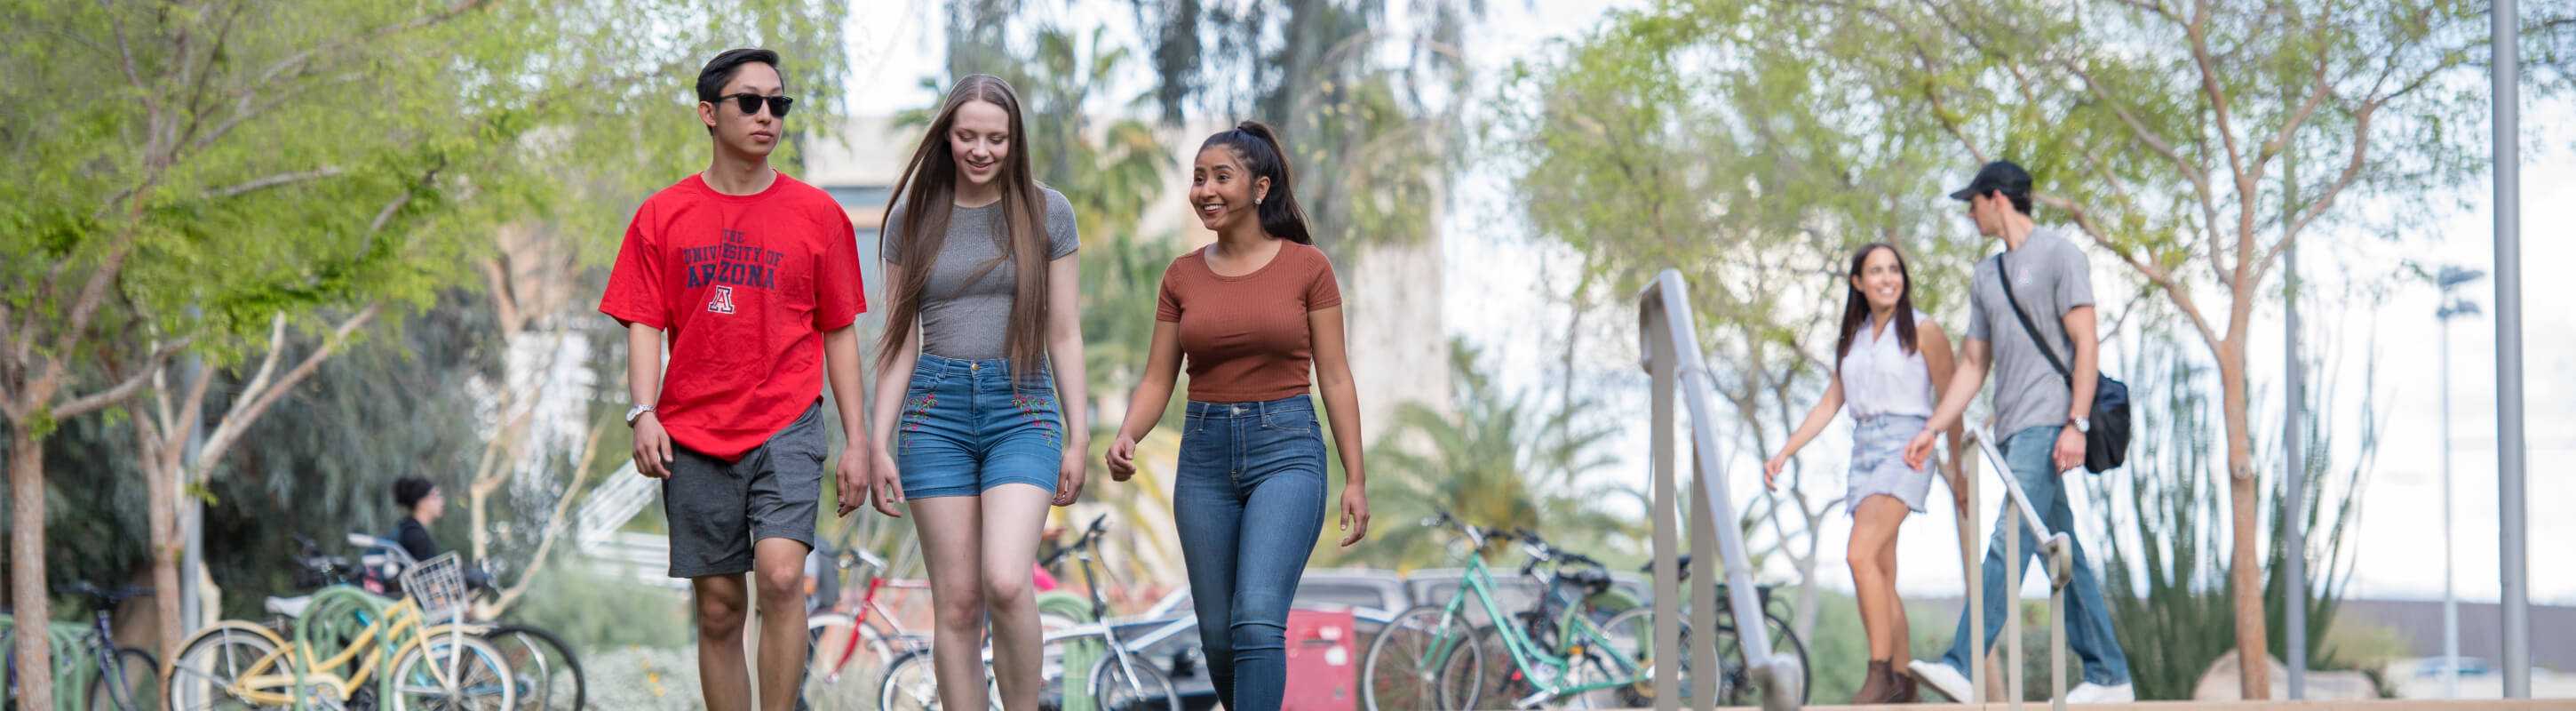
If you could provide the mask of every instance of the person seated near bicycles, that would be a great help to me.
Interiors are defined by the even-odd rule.
[[[395,542],[416,562],[425,561],[440,554],[442,550],[430,532],[430,527],[444,512],[444,494],[431,480],[416,476],[403,476],[392,484],[392,493],[396,504],[405,512],[394,531],[385,537]],[[488,587],[488,575],[477,567],[468,566],[463,570],[469,588]],[[387,589],[399,595],[398,578]]]

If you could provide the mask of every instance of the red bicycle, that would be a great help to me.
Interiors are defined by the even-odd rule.
[[[853,548],[832,553],[834,569],[823,574],[838,579],[854,568],[866,572],[863,592],[855,598],[837,594],[829,608],[808,614],[809,659],[803,695],[809,706],[817,709],[856,708],[873,698],[877,672],[899,655],[931,646],[928,633],[910,631],[885,606],[880,596],[888,588],[928,591],[928,581],[890,578],[885,560],[867,551]]]

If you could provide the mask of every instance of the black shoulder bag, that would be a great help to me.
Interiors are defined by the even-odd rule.
[[[2097,474],[2121,466],[2125,460],[2127,447],[2131,438],[2129,397],[2125,384],[2100,372],[2097,367],[2097,387],[2089,413],[2084,466],[2089,472]],[[1997,270],[2002,289],[2014,314],[2032,341],[2072,389],[2071,371],[2059,358],[2019,305],[2002,255],[1997,255]]]

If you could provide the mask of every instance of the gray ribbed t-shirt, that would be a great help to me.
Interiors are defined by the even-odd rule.
[[[2072,351],[2063,326],[2063,316],[2072,309],[2095,304],[2086,256],[2064,231],[2051,226],[2036,228],[2022,246],[1979,262],[1972,271],[1971,316],[1967,339],[1990,342],[1994,361],[1993,391],[1997,423],[1994,435],[2005,438],[2030,427],[2065,424],[2070,413],[2071,392],[2067,381],[2046,358],[2013,313],[1999,277],[1998,260],[2006,260],[2014,282],[2012,294],[2060,362],[2072,368]]]
[[[1015,300],[1016,270],[1003,247],[1001,202],[977,208],[953,207],[944,243],[934,263],[924,289],[920,318],[923,352],[956,359],[993,359],[1007,357],[1005,328]],[[1080,243],[1071,204],[1060,192],[1041,186],[1044,202],[1043,221],[1049,261],[1076,253]],[[898,206],[886,217],[884,259],[899,264],[906,239],[901,227],[907,206]],[[988,265],[995,265],[979,279],[967,281]]]

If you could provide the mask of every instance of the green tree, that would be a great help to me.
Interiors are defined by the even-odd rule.
[[[519,35],[495,21],[501,14],[470,2],[430,7],[337,2],[306,8],[230,6],[172,9],[119,5],[10,4],[5,53],[13,75],[0,84],[9,159],[29,172],[0,193],[0,251],[12,255],[0,272],[11,294],[0,317],[0,405],[13,429],[11,577],[19,616],[45,618],[43,442],[61,420],[114,406],[144,388],[161,363],[185,347],[225,361],[286,312],[288,320],[312,325],[317,307],[422,298],[453,246],[453,236],[431,228],[450,197],[465,187],[449,170],[475,161],[464,145],[477,132],[508,124],[508,111],[476,103],[466,85],[490,79],[487,61]],[[102,93],[108,97],[84,111],[45,118],[30,113],[64,96]],[[50,705],[50,680],[38,673],[24,680],[22,704]],[[19,664],[40,670],[50,662],[39,638],[21,637]],[[139,366],[88,374],[72,364],[109,360],[110,351]],[[354,94],[370,100],[330,102],[327,119],[316,119],[305,98]],[[316,120],[370,127],[358,132],[313,131]],[[157,514],[152,541],[174,541]]]
[[[1644,498],[1635,490],[1601,483],[1591,476],[1609,463],[1600,445],[1615,432],[1611,428],[1573,424],[1565,411],[1552,414],[1530,397],[1505,391],[1486,376],[1480,351],[1462,341],[1452,341],[1453,415],[1415,402],[1400,406],[1392,426],[1371,449],[1375,459],[1374,513],[1381,522],[1372,545],[1340,556],[1382,565],[1408,568],[1445,562],[1446,533],[1441,529],[1410,524],[1443,509],[1474,525],[1529,528],[1570,549],[1594,552],[1615,563],[1635,556],[1615,554],[1640,538],[1634,518],[1616,512],[1615,500]],[[1333,549],[1339,539],[1327,536],[1318,549]],[[1623,496],[1603,497],[1605,491],[1617,491]]]
[[[178,490],[202,482],[225,448],[215,445],[182,462],[177,445],[202,427],[209,445],[228,444],[363,327],[398,307],[425,308],[439,289],[463,281],[480,236],[504,221],[544,211],[567,192],[548,161],[566,156],[566,130],[645,76],[667,90],[669,72],[628,59],[651,55],[652,39],[628,42],[608,54],[571,45],[601,16],[678,25],[719,22],[734,42],[747,32],[788,36],[799,16],[738,18],[681,4],[399,5],[316,1],[280,6],[232,2],[181,7],[10,5],[9,58],[21,73],[6,88],[9,157],[35,171],[0,194],[0,248],[13,256],[0,276],[14,285],[0,336],[0,399],[14,429],[12,577],[21,614],[43,616],[41,442],[61,419],[116,406],[137,392],[159,391],[146,416],[134,417],[144,455],[163,620],[175,620],[175,514]],[[264,364],[238,383],[251,388],[212,421],[203,392],[230,367],[252,358]],[[51,98],[102,91],[112,97],[69,121],[26,114]],[[280,371],[290,331],[332,334]],[[206,364],[174,376],[163,366],[183,350]],[[838,66],[837,40],[819,55],[818,67]],[[680,108],[680,91],[639,92]],[[700,38],[700,33],[664,31],[644,38]],[[315,124],[363,126],[359,131],[316,131]],[[663,135],[687,136],[684,120]],[[104,361],[98,372],[68,365]]]
[[[2148,339],[2125,367],[2155,394],[2140,404],[2140,421],[2154,427],[2128,468],[2086,481],[2088,494],[2111,534],[2098,547],[2106,592],[2140,699],[2189,699],[2209,664],[2234,648],[2233,585],[2217,552],[2227,534],[2216,491],[2222,464],[2211,441],[2216,404],[2210,396],[2213,369],[2190,358],[2181,342],[2169,337]],[[2271,478],[2266,487],[2263,515],[2277,526],[2300,525],[2313,549],[2299,552],[2319,575],[2303,600],[2312,629],[2305,654],[2319,668],[2348,668],[2358,663],[2327,643],[2356,560],[2345,548],[2347,534],[2359,521],[2361,495],[2376,454],[2382,415],[2376,401],[2375,368],[2365,365],[2357,442],[2343,441],[2356,455],[2351,465],[2339,467],[2335,459],[2339,436],[2317,417],[2308,418],[2306,490],[2289,492],[2286,477]],[[2282,537],[2271,539],[2260,585],[2267,625],[2284,620],[2289,599]],[[2314,413],[2331,413],[2336,389],[2330,383],[2310,391],[2311,401],[2297,405]],[[2305,520],[2286,521],[2288,496],[2303,497]],[[2287,638],[2275,637],[2267,651],[2274,658],[2286,657]],[[2332,373],[2320,357],[2310,372]]]
[[[1815,227],[1842,234],[1871,232],[1870,213],[1835,201],[1886,200],[1894,210],[1929,203],[1978,160],[2010,156],[2044,177],[2038,197],[2042,219],[2067,223],[2171,309],[2164,314],[2206,345],[2216,365],[2232,500],[2231,583],[2249,698],[2266,693],[2259,653],[2266,645],[2259,588],[2258,499],[2244,346],[2257,308],[2271,297],[2267,279],[2289,245],[2316,228],[2370,225],[2370,216],[2338,206],[2373,197],[2421,207],[2479,167],[2486,9],[2470,3],[2217,3],[2168,0],[1942,5],[1874,0],[1797,3],[1762,0],[1677,0],[1625,15],[1575,49],[1631,57],[1608,82],[1637,87],[1650,106],[1682,106],[1817,94],[1813,99],[1719,112],[1723,133],[1751,150],[1669,141],[1656,153],[1713,156],[1723,172],[1690,202],[1660,206],[1703,219],[1756,222],[1773,208],[1836,217]],[[2549,7],[2523,33],[2545,92],[2565,89],[2564,39],[2573,30],[2565,7]],[[1842,195],[1774,189],[1743,196],[1732,188],[1815,174],[1856,180]],[[1701,124],[1692,113],[1674,122],[1622,125],[1657,137]],[[1649,241],[1630,252],[1688,265]],[[1723,263],[1750,270],[1761,256],[1728,256]],[[1584,118],[1572,115],[1550,137],[1573,134]],[[1580,221],[1586,230],[1611,227],[1598,211]],[[1992,249],[1974,239],[1952,248],[1973,253]],[[1615,114],[1654,111],[1598,102]],[[1656,223],[1667,213],[1627,211]]]
[[[1827,122],[1815,118],[1853,105],[1859,97],[1828,82],[1809,82],[1809,59],[1753,52],[1714,68],[1698,55],[1715,31],[1712,21],[1666,9],[1615,14],[1600,27],[1514,67],[1504,85],[1494,153],[1508,159],[1524,216],[1539,237],[1571,249],[1581,261],[1564,361],[1569,384],[1587,308],[1632,309],[1625,301],[1663,268],[1678,268],[1692,285],[1691,303],[1718,390],[1733,415],[1724,429],[1752,452],[1774,452],[1831,376],[1824,356],[1849,254],[1863,242],[1884,241],[1902,246],[1909,258],[1917,306],[1938,317],[1964,275],[1970,249],[1934,238],[1952,212],[1909,195],[1937,195],[1942,189],[1931,172],[1942,146],[1894,115]],[[1765,490],[1743,516],[1761,555],[1781,555],[1800,578],[1794,626],[1803,634],[1817,623],[1818,531],[1842,502],[1830,479],[1809,483],[1803,457],[1779,491]]]
[[[1471,103],[1470,69],[1458,48],[1486,5],[1482,0],[1441,0],[1407,3],[1409,32],[1398,32],[1388,15],[1396,3],[1385,0],[1291,0],[1273,3],[1212,3],[1201,0],[1135,0],[1137,30],[1148,41],[1156,82],[1152,95],[1161,123],[1177,125],[1190,115],[1259,119],[1280,127],[1298,171],[1300,201],[1314,221],[1316,242],[1345,266],[1369,243],[1409,244],[1428,237],[1467,138],[1463,109]]]

